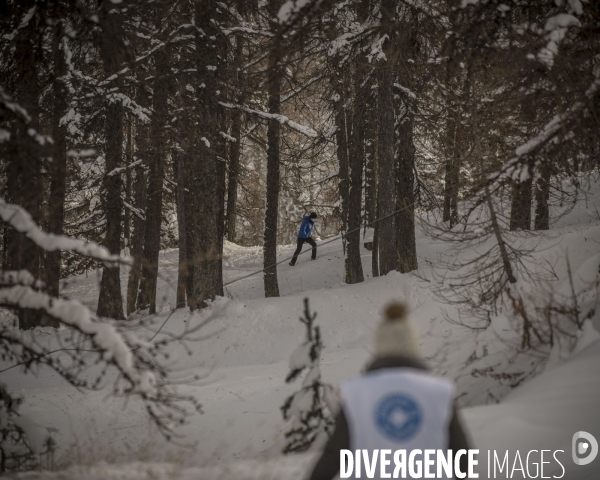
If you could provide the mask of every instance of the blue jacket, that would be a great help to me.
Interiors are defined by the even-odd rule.
[[[313,226],[314,228],[314,223],[311,218],[308,215],[303,217],[303,219],[298,235],[299,238],[310,238],[312,234]]]

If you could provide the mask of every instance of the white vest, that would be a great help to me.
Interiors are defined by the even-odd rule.
[[[341,383],[342,404],[349,428],[351,450],[366,449],[371,452],[375,449],[388,449],[392,450],[407,449],[407,458],[412,449],[448,449],[449,425],[453,410],[454,386],[452,382],[413,368],[391,368],[377,370]],[[366,478],[363,465],[362,478]],[[379,467],[375,478],[379,478]]]

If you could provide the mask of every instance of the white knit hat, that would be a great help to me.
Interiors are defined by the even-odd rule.
[[[398,302],[392,302],[385,308],[384,317],[379,325],[375,334],[375,338],[373,356],[379,357],[399,356],[417,358],[421,358],[419,333],[417,328],[411,320],[407,318],[408,309],[405,304]]]

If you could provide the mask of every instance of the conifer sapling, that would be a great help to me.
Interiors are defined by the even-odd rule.
[[[289,361],[290,371],[285,380],[288,384],[306,372],[300,389],[288,397],[281,409],[285,420],[291,420],[291,428],[285,434],[287,441],[282,453],[298,452],[305,451],[324,433],[329,436],[332,431],[334,422],[333,413],[336,408],[335,396],[332,385],[325,384],[321,381],[320,356],[323,346],[319,327],[313,324],[317,314],[310,312],[308,298],[304,298],[304,316],[299,320],[306,325],[306,340],[293,351]]]

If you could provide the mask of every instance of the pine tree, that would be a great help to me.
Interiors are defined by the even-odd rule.
[[[286,379],[287,384],[293,381],[306,371],[300,390],[289,396],[281,408],[284,420],[292,420],[291,427],[285,434],[287,441],[282,453],[299,452],[307,450],[321,434],[331,435],[334,421],[333,416],[335,405],[333,398],[333,386],[321,382],[320,357],[323,346],[319,327],[314,325],[317,314],[310,312],[308,298],[304,298],[304,317],[299,318],[301,322],[306,325],[306,340],[296,348],[290,357],[290,371]]]

